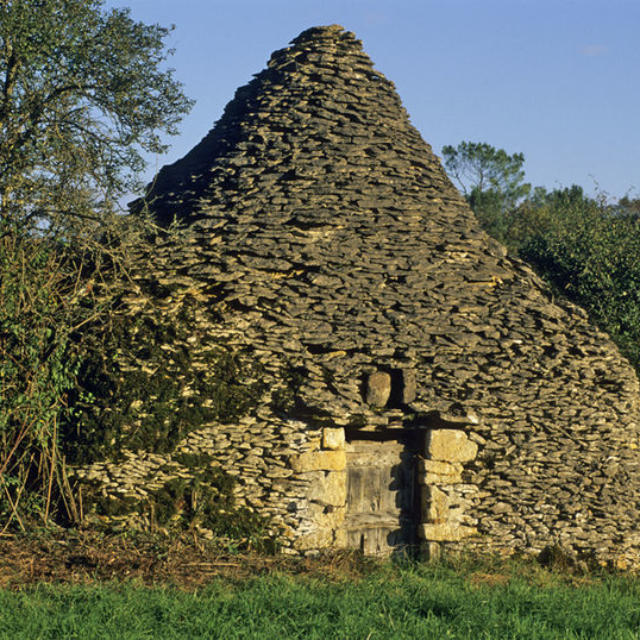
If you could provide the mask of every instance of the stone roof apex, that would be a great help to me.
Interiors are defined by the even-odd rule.
[[[273,52],[266,68],[238,90],[211,132],[182,159],[162,169],[145,196],[159,221],[164,224],[177,215],[181,220],[211,217],[214,208],[233,216],[248,208],[238,204],[250,202],[272,221],[304,210],[316,226],[324,224],[323,214],[334,223],[358,214],[374,215],[353,204],[368,198],[369,207],[393,206],[404,211],[422,207],[424,194],[459,204],[463,202],[430,148],[413,127],[392,82],[375,69],[360,40],[339,25],[311,27],[296,37],[288,47]],[[440,212],[446,217],[472,217],[466,208]],[[143,201],[134,202],[131,210],[139,210]]]
[[[303,31],[295,38],[291,42],[291,44],[301,44],[307,42],[321,40],[332,40],[347,39],[356,40],[354,33],[346,30],[343,26],[336,24],[331,25],[312,27]]]
[[[315,57],[308,59],[306,54],[317,54],[331,56],[338,54],[342,57],[355,56],[367,66],[373,66],[364,52],[362,41],[356,38],[354,33],[346,30],[340,25],[330,25],[313,27],[304,31],[290,42],[290,46],[273,52],[268,63],[268,68],[289,70],[297,69],[296,64],[302,63],[309,67],[324,66]]]

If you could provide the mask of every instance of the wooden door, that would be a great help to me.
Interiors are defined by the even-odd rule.
[[[409,436],[401,439],[371,440],[354,440],[347,443],[347,507],[345,523],[348,547],[360,549],[367,555],[388,555],[414,546],[417,542],[416,534],[419,515],[415,462],[416,454],[415,438]]]

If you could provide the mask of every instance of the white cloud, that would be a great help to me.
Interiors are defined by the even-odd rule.
[[[580,52],[583,56],[592,57],[600,56],[606,54],[609,48],[604,45],[596,44],[591,44],[585,46],[580,49]]]

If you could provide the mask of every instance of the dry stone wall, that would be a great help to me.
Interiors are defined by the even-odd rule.
[[[590,325],[583,310],[553,298],[539,278],[482,231],[469,208],[450,182],[436,157],[409,120],[392,83],[376,70],[354,35],[338,26],[311,28],[272,56],[266,68],[238,92],[210,133],[184,158],[160,171],[146,201],[163,224],[175,217],[188,224],[194,243],[173,248],[172,268],[200,284],[217,321],[206,326],[207,339],[249,354],[260,364],[266,392],[239,424],[207,424],[180,443],[179,450],[204,451],[238,480],[237,496],[245,504],[270,516],[287,549],[301,553],[344,544],[345,428],[422,430],[426,438],[419,475],[423,494],[420,534],[433,554],[443,546],[510,553],[516,550],[535,553],[553,544],[602,560],[637,565],[640,486],[638,463],[638,380],[608,337]]]

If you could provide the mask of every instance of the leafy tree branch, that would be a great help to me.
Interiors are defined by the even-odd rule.
[[[166,149],[160,136],[177,132],[176,125],[192,104],[165,63],[172,52],[164,46],[172,29],[135,22],[127,9],[104,10],[103,0],[1,0],[0,5],[0,166],[0,218],[18,225],[48,225],[71,210],[86,211],[105,199],[112,202],[136,185],[135,176],[144,166],[143,152],[160,153]]]

